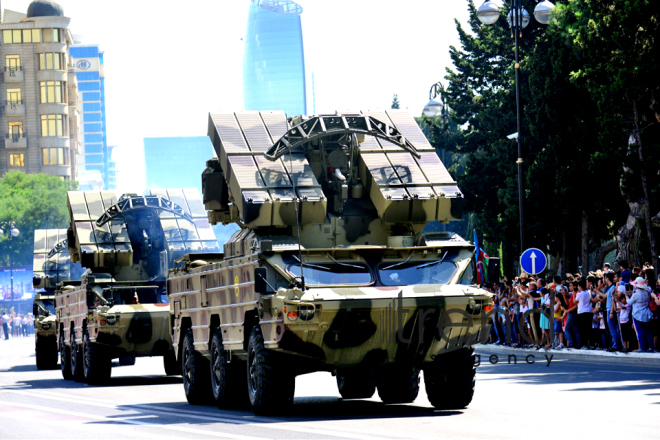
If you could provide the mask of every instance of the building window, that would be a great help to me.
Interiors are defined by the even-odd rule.
[[[58,147],[56,148],[42,148],[42,157],[43,165],[66,165],[66,159],[65,148]]]
[[[63,103],[64,91],[64,82],[60,81],[41,81],[40,84],[40,103]]]
[[[64,54],[58,53],[43,53],[39,55],[39,70],[64,70],[60,67],[64,65],[62,58]]]
[[[64,115],[41,115],[41,133],[42,137],[53,136],[64,136]]]
[[[41,36],[42,34],[41,29],[26,29],[22,30],[3,30],[3,43],[6,44],[34,43],[38,43],[41,42]],[[48,29],[48,31],[52,34],[53,29]],[[58,40],[52,40],[55,41],[60,41],[58,33]]]
[[[6,105],[10,106],[10,108],[14,109],[18,107],[18,105],[22,104],[21,90],[22,89],[19,88],[15,89],[7,89],[7,96]]]
[[[8,135],[11,136],[11,137],[14,142],[18,141],[19,138],[23,136],[22,126],[22,122],[15,122],[12,121],[8,122]]]
[[[54,29],[42,29],[42,38],[43,42],[60,42],[62,41],[61,34],[61,30],[56,28]]]
[[[10,167],[23,167],[25,166],[24,161],[24,155],[25,154],[22,153],[18,154],[10,154],[9,157],[9,163]]]
[[[14,76],[16,71],[21,71],[21,64],[20,55],[6,55],[5,60],[5,71],[10,72],[10,76]]]

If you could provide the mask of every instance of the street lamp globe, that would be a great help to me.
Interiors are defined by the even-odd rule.
[[[523,29],[527,27],[530,23],[531,17],[529,13],[525,8],[521,7],[519,9],[519,19],[521,20],[521,24]],[[513,9],[508,13],[507,18],[507,23],[511,26],[514,19],[514,11]]]
[[[428,117],[434,117],[441,113],[442,108],[442,104],[441,104],[433,99],[431,99],[425,106],[423,110],[423,114]]]
[[[537,21],[542,24],[547,25],[551,17],[552,11],[555,7],[553,3],[547,0],[542,0],[536,7],[534,11],[534,16]]]
[[[491,25],[495,23],[499,18],[500,14],[503,4],[502,0],[486,0],[477,10],[477,17],[483,24],[487,25]]]
[[[11,231],[11,235],[14,237],[17,237],[18,236],[20,231],[16,228],[13,228]]]

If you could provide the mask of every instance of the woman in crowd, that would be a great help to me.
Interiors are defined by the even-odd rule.
[[[632,307],[633,323],[639,344],[639,352],[653,352],[654,347],[653,342],[653,338],[650,327],[650,321],[652,317],[652,313],[649,308],[649,304],[651,297],[647,290],[648,285],[645,279],[641,277],[637,277],[633,285],[635,289],[633,294],[630,298],[628,302]]]

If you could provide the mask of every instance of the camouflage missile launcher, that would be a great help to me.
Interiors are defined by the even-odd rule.
[[[376,391],[385,403],[408,403],[418,396],[420,371],[424,372],[427,396],[437,408],[464,408],[472,400],[475,369],[470,345],[482,329],[481,311],[490,309],[491,295],[472,284],[474,246],[453,233],[424,233],[424,227],[431,221],[448,222],[462,217],[462,193],[411,116],[404,112],[389,111],[286,118],[283,112],[250,112],[209,115],[209,134],[217,154],[202,174],[203,198],[211,223],[236,223],[242,227],[224,244],[224,254],[190,254],[179,261],[168,277],[168,292],[173,316],[173,342],[183,369],[184,390],[189,403],[201,403],[212,397],[219,406],[232,407],[248,400],[257,415],[284,411],[293,401],[295,375],[327,370],[336,376],[339,391],[344,398],[370,398]]]
[[[50,230],[35,230],[34,243],[33,274],[33,286],[37,291],[34,296],[33,305],[36,365],[39,370],[56,368],[58,363],[56,320],[54,305],[54,297],[58,284],[66,280],[79,278],[82,272],[80,264],[71,264],[66,241],[66,229],[52,229]]]
[[[215,236],[207,220],[198,191],[194,189],[152,191],[148,196],[126,194],[117,199],[113,192],[68,192],[68,202],[71,224],[67,232],[68,251],[73,262],[79,262],[86,270],[78,281],[66,281],[60,285],[55,297],[58,337],[63,377],[94,384],[106,382],[110,378],[112,359],[119,358],[121,364],[131,364],[137,356],[163,356],[166,374],[179,374],[170,336],[170,315],[165,292],[165,277],[174,260],[188,252],[219,251]]]

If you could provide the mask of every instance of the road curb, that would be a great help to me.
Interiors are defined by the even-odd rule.
[[[660,353],[624,353],[600,351],[596,350],[558,349],[539,350],[533,349],[513,348],[505,346],[499,346],[491,344],[478,344],[474,346],[477,353],[483,356],[488,355],[495,354],[499,356],[504,355],[499,361],[506,363],[509,355],[515,355],[518,361],[523,361],[527,355],[533,354],[537,357],[542,357],[545,355],[553,355],[553,361],[558,360],[565,360],[596,363],[599,362],[641,366],[660,367]]]

